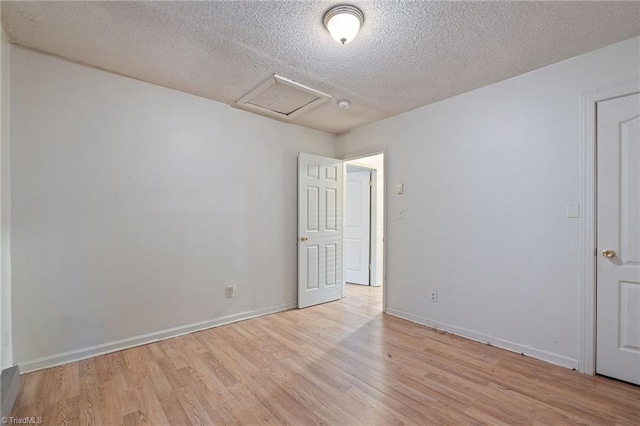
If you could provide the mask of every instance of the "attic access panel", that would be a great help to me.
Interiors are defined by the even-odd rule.
[[[324,102],[332,98],[329,95],[274,74],[274,75],[242,97],[235,103],[244,107],[270,115],[286,119],[291,119],[296,116],[311,109]]]

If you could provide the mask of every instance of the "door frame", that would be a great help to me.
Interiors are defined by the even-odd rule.
[[[375,264],[376,271],[373,266],[370,275],[370,284],[371,282],[371,277],[377,275],[377,268],[382,267],[383,271],[383,303],[382,310],[385,314],[388,306],[386,305],[388,285],[387,278],[387,239],[388,201],[387,166],[387,154],[384,150],[382,151],[365,152],[344,156],[341,158],[343,162],[345,177],[345,186],[346,184],[346,162],[353,161],[364,158],[383,154],[383,198],[384,198],[382,227],[383,229],[382,235],[383,239],[382,249],[383,255],[383,260],[382,265]],[[377,169],[371,168],[373,175],[373,185],[371,190],[372,198],[371,209],[377,208],[379,201],[377,195]],[[370,245],[377,250],[377,244],[373,239],[374,235],[372,231]],[[343,298],[346,283],[347,282],[343,281]],[[377,227],[379,219],[376,213],[376,221],[375,226]],[[373,220],[371,224],[372,230],[374,225]],[[343,191],[344,196],[346,197],[346,191]],[[343,247],[344,245],[344,233],[343,235]],[[377,229],[375,236],[377,240]]]
[[[347,194],[346,189],[348,174],[348,167],[357,168],[364,172],[370,172],[371,184],[369,188],[370,205],[369,220],[369,264],[371,267],[368,272],[369,278],[369,286],[375,287],[372,283],[377,273],[377,261],[375,258],[377,247],[376,241],[378,236],[377,229],[378,218],[377,217],[377,169],[370,166],[355,164],[347,164],[347,162],[356,160],[344,160],[345,165],[344,178],[345,187],[343,191],[344,197],[343,205],[345,212],[343,223],[343,239],[346,232],[346,210]],[[346,251],[343,246],[343,255],[345,258],[343,261],[344,270],[343,275],[346,284]],[[344,288],[343,290],[343,298],[344,296]]]
[[[640,79],[586,93],[582,95],[582,129],[581,146],[582,167],[580,176],[582,180],[581,189],[582,220],[581,233],[581,298],[580,345],[579,372],[594,375],[596,371],[596,327],[597,323],[596,302],[596,286],[597,272],[596,268],[597,242],[596,238],[597,234],[597,143],[596,136],[597,116],[597,103],[614,98],[640,93]]]

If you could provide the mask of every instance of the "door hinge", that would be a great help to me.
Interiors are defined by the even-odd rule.
[[[373,183],[371,179],[369,181],[369,186],[372,187],[372,183]]]
[[[370,263],[368,266],[369,271],[370,270],[372,269],[372,265]]]

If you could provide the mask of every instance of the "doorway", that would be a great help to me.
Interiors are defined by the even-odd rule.
[[[298,153],[298,218],[297,222],[298,272],[298,308],[304,308],[345,298],[359,299],[358,304],[367,304],[383,311],[386,304],[386,288],[384,284],[384,154],[369,155],[354,159],[343,160],[304,153]],[[363,172],[361,184],[367,192],[358,192],[361,223],[360,229],[362,235],[358,260],[365,268],[357,268],[361,273],[358,284],[347,284],[345,277],[345,237],[344,226],[346,215],[344,204],[349,201],[345,195],[347,184],[347,169],[354,172]]]
[[[638,256],[640,237],[637,226],[640,215],[640,197],[637,174],[640,166],[640,109],[636,100],[640,90],[640,81],[636,80],[583,94],[582,172],[582,203],[585,207],[582,216],[581,248],[582,253],[581,342],[579,371],[589,374],[600,374],[630,382],[638,383],[640,376],[640,331],[637,327],[640,310],[640,263]],[[620,371],[614,364],[624,365]]]
[[[384,154],[376,154],[345,161],[345,192],[344,247],[344,276],[345,286],[367,286],[372,288],[372,292],[382,295],[384,279]]]
[[[375,284],[375,277],[372,281],[372,255],[373,251],[371,245],[373,229],[372,225],[376,218],[372,210],[372,205],[375,200],[372,199],[373,183],[377,170],[366,167],[347,164],[346,170],[344,241],[344,255],[345,281],[350,284],[367,285]]]
[[[596,373],[640,385],[640,93],[633,93],[598,102],[596,106],[597,203],[596,240],[597,253],[596,276]]]

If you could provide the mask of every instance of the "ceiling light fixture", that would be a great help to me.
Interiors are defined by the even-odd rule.
[[[351,5],[339,5],[327,11],[324,16],[323,21],[325,27],[336,41],[343,44],[347,43],[355,38],[364,21],[364,16],[361,10]]]

